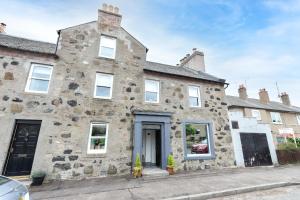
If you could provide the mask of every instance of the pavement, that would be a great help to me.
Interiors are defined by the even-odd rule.
[[[272,167],[240,168],[216,170],[204,170],[177,174],[172,176],[152,177],[151,176],[135,179],[128,177],[113,177],[88,179],[77,181],[58,181],[50,183],[37,187],[31,187],[30,190],[32,200],[43,199],[69,200],[84,199],[90,200],[113,199],[131,199],[135,200],[140,199],[168,199],[172,200],[179,199],[206,199],[231,197],[228,195],[241,195],[245,193],[264,191],[281,188],[297,187],[300,183],[300,165],[286,165],[288,166]]]

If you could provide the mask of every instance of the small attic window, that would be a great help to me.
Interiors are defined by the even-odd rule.
[[[100,39],[100,41],[99,56],[101,57],[115,59],[116,45],[116,38],[111,37],[102,35]]]

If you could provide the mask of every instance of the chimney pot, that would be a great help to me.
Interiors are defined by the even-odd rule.
[[[239,98],[246,100],[248,98],[247,91],[246,87],[242,84],[243,85],[239,85],[238,94],[239,92]]]
[[[5,33],[6,25],[5,23],[0,23],[0,33]]]
[[[190,55],[191,54],[186,54],[186,57],[189,57]]]
[[[193,52],[197,51],[197,48],[193,48],[192,50]]]
[[[259,90],[259,94],[260,102],[266,104],[270,102],[269,95],[268,96],[268,91],[264,88],[263,88]]]
[[[102,8],[104,11],[108,11],[107,10],[108,5],[105,3],[102,4]]]
[[[281,93],[280,97],[283,104],[289,106],[291,106],[291,104],[289,96],[286,92],[282,92],[284,93]]]
[[[118,7],[114,7],[114,13],[117,14],[119,13],[119,8]]]
[[[111,5],[108,6],[108,11],[112,13],[113,13],[114,7]]]

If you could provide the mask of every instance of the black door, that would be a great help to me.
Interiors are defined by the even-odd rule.
[[[29,175],[31,171],[33,161],[37,142],[40,128],[41,124],[41,121],[33,121],[17,120],[15,126],[6,161],[6,164],[4,170],[4,175],[8,176],[12,176]]]
[[[262,133],[241,133],[240,136],[241,140],[244,159],[245,165],[246,167],[259,166],[263,166],[272,165],[272,162],[268,145],[266,134]]]

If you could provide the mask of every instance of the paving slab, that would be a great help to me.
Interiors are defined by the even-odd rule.
[[[216,193],[222,191],[228,191],[243,187],[246,193],[247,188],[255,187],[270,184],[289,183],[300,183],[300,165],[288,165],[290,166],[278,167],[240,168],[217,170],[207,170],[177,174],[173,176],[162,177],[134,179],[127,177],[122,177],[100,178],[87,180],[55,182],[38,187],[30,188],[32,199],[105,199],[167,199],[185,196],[197,195],[205,193]]]

